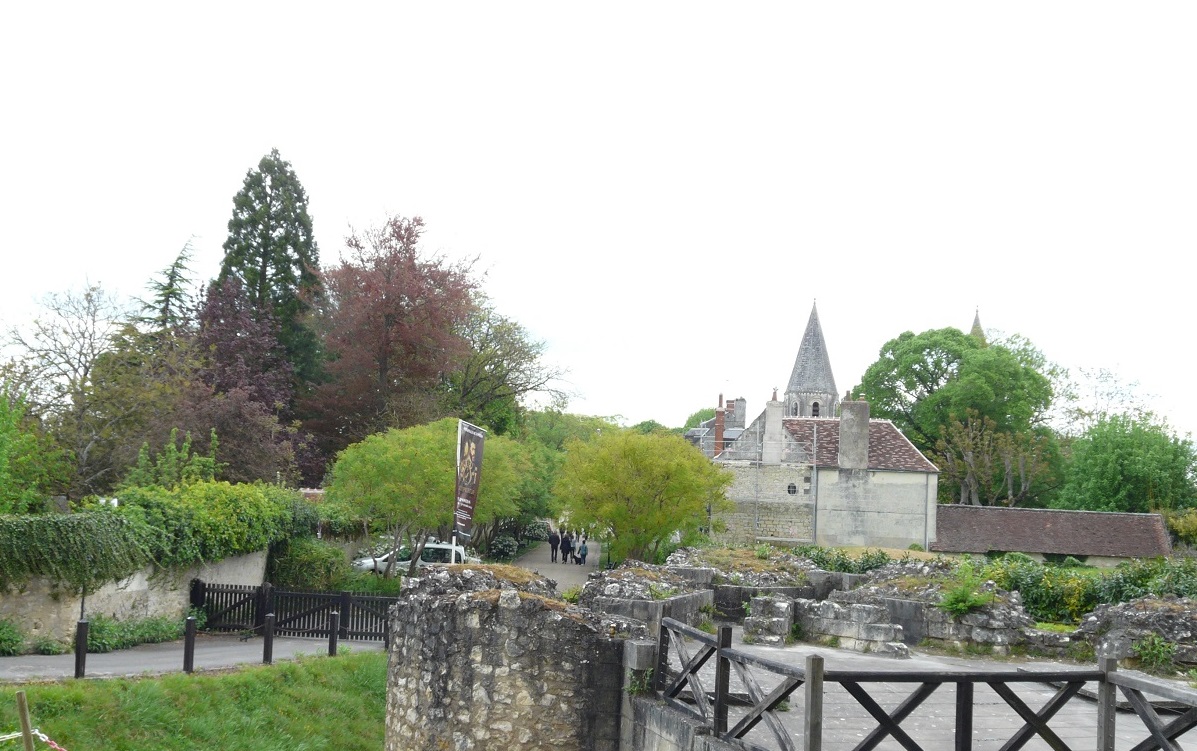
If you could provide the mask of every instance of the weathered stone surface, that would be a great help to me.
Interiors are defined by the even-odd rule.
[[[387,693],[386,750],[429,749],[459,749],[466,751],[489,749],[616,751],[624,670],[624,636],[645,637],[643,626],[550,599],[529,590],[544,590],[546,580],[505,581],[482,569],[444,568],[408,582],[401,599],[391,613],[392,637]]]
[[[1174,661],[1182,665],[1197,665],[1197,603],[1190,599],[1168,596],[1163,598],[1147,597],[1124,603],[1100,605],[1082,621],[1079,632],[1094,645],[1099,656],[1111,655],[1120,659],[1132,656],[1135,645],[1154,634],[1175,646]]]

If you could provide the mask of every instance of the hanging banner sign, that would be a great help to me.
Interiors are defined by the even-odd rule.
[[[484,429],[459,420],[458,437],[456,487],[456,499],[454,527],[459,543],[468,545],[472,536],[472,527],[480,480],[485,433]]]

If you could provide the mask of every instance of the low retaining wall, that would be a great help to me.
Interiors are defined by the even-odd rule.
[[[181,618],[188,610],[191,579],[196,578],[230,584],[261,585],[265,577],[267,551],[261,551],[183,570],[156,570],[148,567],[119,582],[107,584],[86,597],[84,616],[100,614],[122,621],[152,617]],[[17,592],[0,596],[0,617],[15,621],[30,637],[66,640],[72,639],[80,613],[80,595],[61,591],[53,581],[37,577]]]
[[[795,621],[801,625],[805,638],[833,637],[839,641],[838,647],[908,658],[909,652],[903,641],[903,627],[891,622],[887,608],[883,606],[853,603],[845,605],[830,601],[796,600],[793,605]]]
[[[702,723],[690,718],[654,699],[637,697],[631,700],[633,729],[630,741],[625,747],[625,751],[742,751],[739,747],[712,737]]]
[[[599,612],[636,619],[647,624],[649,635],[658,634],[662,618],[668,617],[696,627],[702,619],[701,612],[704,608],[713,609],[714,594],[711,589],[677,595],[661,600],[636,600],[613,597],[601,596],[595,598],[592,607]]]

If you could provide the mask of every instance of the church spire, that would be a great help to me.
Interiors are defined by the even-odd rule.
[[[799,349],[785,395],[785,407],[787,416],[810,416],[833,417],[840,397],[834,381],[828,354],[817,311],[817,304],[812,304],[812,310]]]
[[[970,332],[970,336],[977,338],[982,344],[986,344],[986,339],[979,317],[979,308],[978,306]]]

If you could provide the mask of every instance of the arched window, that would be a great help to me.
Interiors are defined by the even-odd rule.
[[[797,487],[795,483],[789,483],[787,490],[788,495],[797,495]]]
[[[819,417],[820,406],[818,402],[814,402],[812,405],[812,417]]]

